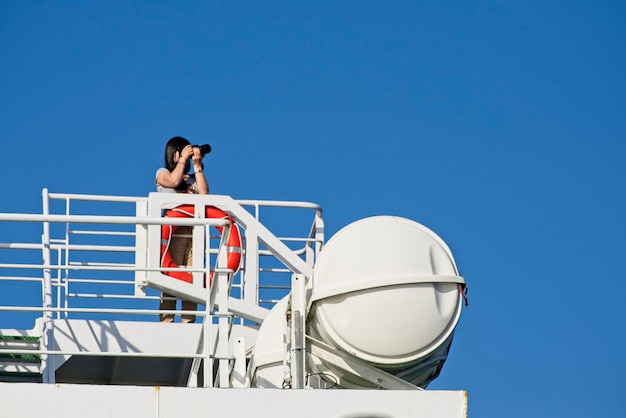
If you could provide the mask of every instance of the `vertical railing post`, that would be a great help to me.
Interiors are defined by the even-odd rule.
[[[234,342],[233,353],[234,351],[234,362],[232,380],[232,387],[242,388],[246,387],[246,356],[245,337],[242,336],[237,338]]]
[[[259,247],[258,232],[256,224],[247,225],[245,232],[245,240],[244,263],[241,276],[243,281],[242,285],[243,299],[247,302],[258,306],[259,300]],[[255,207],[255,218],[258,223],[259,212],[259,208],[257,204]]]
[[[148,226],[144,224],[137,224],[135,228],[135,266],[141,268],[147,267],[147,250]],[[147,271],[136,269],[134,276],[135,280],[134,295],[138,297],[144,297],[148,294],[146,293],[147,281]],[[148,216],[148,201],[137,201],[135,204],[135,216]]]
[[[303,389],[305,385],[305,327],[306,305],[306,295],[305,297],[306,288],[305,284],[306,278],[303,274],[292,274],[291,305],[291,333],[290,337],[291,341],[291,350],[290,354],[291,358],[290,364],[292,381],[292,388],[297,389]]]
[[[64,284],[63,288],[64,294],[63,301],[64,299],[63,308],[69,308],[69,271],[66,267],[62,273],[59,269],[57,275],[59,282],[64,274]],[[71,232],[70,228],[70,224],[69,222],[65,224],[64,254],[65,260],[65,264],[67,267],[70,263],[70,247],[69,249]],[[65,213],[68,218],[71,214],[71,199],[69,196],[65,198]],[[59,252],[59,267],[63,261],[63,255]],[[63,316],[66,320],[69,316],[69,312],[64,312]],[[61,288],[59,285],[58,292],[60,293]]]
[[[315,251],[316,257],[322,249],[323,244],[324,240],[324,222],[320,211],[316,211],[315,220]]]
[[[206,291],[205,308],[205,316],[203,322],[203,352],[204,356],[203,369],[203,387],[213,387],[214,384],[213,379],[213,333],[212,335],[213,328],[212,324],[213,320],[212,311],[214,306],[212,294],[214,290],[212,281],[210,279],[211,275],[210,254],[210,226],[204,227],[205,235],[205,258],[206,262],[205,269],[205,278],[206,282],[205,287]]]
[[[43,307],[43,328],[42,332],[43,340],[43,347],[45,351],[50,351],[53,347],[54,341],[53,326],[53,312],[49,309],[53,307],[52,300],[51,265],[50,242],[50,227],[49,222],[43,222],[42,247],[42,255],[44,267],[43,272],[42,297]],[[41,356],[42,378],[44,383],[55,383],[55,372],[54,355],[44,354]],[[49,200],[48,189],[44,188],[42,192],[43,204],[43,215],[49,215]]]
[[[227,264],[228,237],[231,231],[232,225],[224,225],[217,258],[217,270],[215,276],[218,288],[217,300],[219,305],[217,310],[218,318],[218,330],[217,335],[216,358],[218,359],[219,383],[219,387],[230,387],[229,349],[228,349],[230,329],[229,322],[230,320],[228,306],[229,290],[230,288],[228,284],[230,273],[225,271]]]

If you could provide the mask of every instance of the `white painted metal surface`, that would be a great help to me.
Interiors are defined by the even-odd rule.
[[[436,377],[444,364],[461,310],[463,278],[459,274],[448,246],[429,229],[411,220],[394,217],[367,218],[345,227],[324,246],[324,226],[319,206],[308,202],[236,201],[228,196],[165,196],[152,192],[147,198],[47,193],[44,189],[44,214],[0,214],[0,231],[6,222],[38,223],[44,234],[0,246],[0,285],[0,354],[11,354],[0,361],[0,381],[41,381],[51,383],[0,383],[1,415],[82,417],[87,409],[91,416],[148,417],[194,416],[212,413],[243,415],[266,411],[273,416],[402,417],[407,416],[465,417],[468,403],[464,391],[434,392],[420,390]],[[194,254],[205,254],[193,262],[194,283],[188,284],[164,275],[159,264],[160,224],[193,225]],[[213,205],[229,213],[243,231],[243,263],[239,273],[225,269],[225,236],[214,238],[213,225],[225,225],[222,219],[203,219],[203,205]],[[160,290],[199,302],[198,324],[162,324],[157,322],[157,301]],[[276,225],[292,217],[265,215],[272,209],[305,211],[305,228],[296,234],[274,231]],[[28,289],[43,298],[43,306],[13,306],[5,296],[7,287]],[[181,203],[196,204],[196,219],[165,220],[161,216],[163,208]],[[34,327],[7,326],[17,315],[35,318]],[[83,204],[105,207],[105,211],[75,209]],[[212,287],[204,288],[202,277],[215,274]],[[124,214],[110,208],[118,204],[131,206]],[[210,387],[231,388],[224,392]]]
[[[232,389],[156,387],[82,385],[63,384],[59,385],[19,384],[0,383],[0,402],[3,416],[14,418],[29,418],[41,416],[52,418],[113,418],[170,418],[211,416],[236,417],[252,417],[265,416],[275,418],[403,418],[430,417],[463,418],[467,416],[467,397],[465,391],[365,391],[253,389]]]

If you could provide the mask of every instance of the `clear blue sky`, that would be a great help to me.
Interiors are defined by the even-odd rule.
[[[0,5],[0,136],[3,147],[3,180],[0,184],[0,212],[40,212],[42,191],[142,196],[153,190],[154,170],[161,165],[164,142],[174,134],[214,146],[206,164],[212,192],[240,198],[312,201],[323,205],[328,237],[350,222],[371,215],[389,214],[407,217],[430,227],[448,243],[469,286],[470,306],[463,311],[449,358],[441,375],[428,389],[467,389],[472,417],[626,417],[623,393],[626,372],[623,263],[626,246],[626,165],[626,6],[622,0],[597,2],[329,1],[206,2],[142,1],[2,1]]]

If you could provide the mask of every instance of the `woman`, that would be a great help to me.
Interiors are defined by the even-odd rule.
[[[179,136],[170,139],[165,146],[165,167],[159,168],[156,172],[155,184],[158,192],[175,193],[208,194],[209,187],[203,172],[203,156],[198,146],[192,146],[188,140]],[[192,266],[192,244],[190,236],[192,232],[192,227],[186,226],[180,226],[172,237],[169,247],[173,261],[180,266]],[[176,310],[176,297],[162,292],[159,310]],[[197,311],[197,303],[184,300],[182,300],[182,310]],[[160,314],[160,322],[174,322],[174,314]],[[191,323],[195,322],[195,315],[185,313],[182,317],[182,322]],[[193,162],[194,174],[189,174],[191,164]]]

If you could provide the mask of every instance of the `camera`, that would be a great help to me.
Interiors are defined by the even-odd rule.
[[[198,147],[200,150],[200,152],[202,155],[203,156],[211,152],[211,146],[208,144],[204,144],[202,145],[193,145],[193,147]]]

